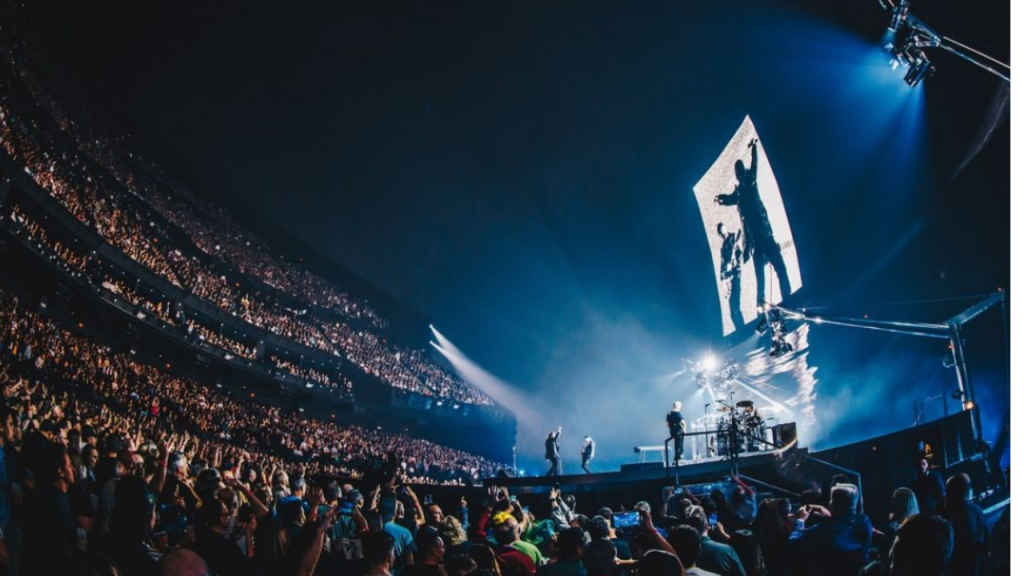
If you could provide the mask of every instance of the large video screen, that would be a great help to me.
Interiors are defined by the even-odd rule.
[[[778,185],[751,118],[747,116],[715,161],[693,188],[703,221],[712,257],[722,317],[723,335],[731,334],[738,328],[756,319],[758,306],[764,303],[777,304],[798,290],[802,285],[796,249]]]

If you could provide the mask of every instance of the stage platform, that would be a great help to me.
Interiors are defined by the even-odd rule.
[[[739,480],[755,488],[759,496],[782,496],[797,500],[801,491],[809,488],[826,489],[837,479],[860,484],[862,504],[870,517],[883,522],[888,513],[888,503],[894,487],[911,485],[914,480],[916,458],[923,445],[933,465],[945,478],[964,471],[971,476],[979,503],[994,517],[1000,515],[1008,503],[1008,488],[996,462],[992,462],[977,450],[977,443],[971,441],[972,413],[967,410],[910,428],[821,451],[811,451],[798,445],[795,438],[785,446],[771,450],[740,453],[736,462]],[[661,461],[623,464],[618,472],[566,475],[555,477],[502,477],[485,480],[486,485],[507,486],[511,493],[534,505],[547,506],[545,494],[557,483],[563,493],[574,495],[582,510],[593,510],[597,506],[631,506],[639,500],[659,501],[664,487],[679,484],[699,487],[731,480],[731,464],[727,457],[710,457],[666,468]]]
[[[613,489],[624,484],[676,483],[683,484],[695,484],[717,482],[729,477],[731,472],[731,462],[725,455],[685,461],[678,466],[666,467],[661,461],[621,465],[620,471],[601,473],[490,479],[485,481],[486,485],[496,484],[509,487],[510,492],[517,494],[534,494],[548,491],[556,483],[565,491],[582,490],[586,491],[599,490],[605,487]],[[747,452],[739,454],[736,463],[738,473],[743,477],[755,476],[759,473],[774,470],[786,455],[799,449],[795,441],[781,448],[768,451]]]

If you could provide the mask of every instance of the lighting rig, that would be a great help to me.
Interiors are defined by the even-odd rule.
[[[921,81],[935,72],[935,68],[925,51],[926,48],[941,48],[998,77],[1009,83],[1010,66],[998,60],[947,36],[941,35],[911,12],[909,0],[878,0],[880,7],[890,14],[890,20],[883,37],[883,47],[891,56],[890,64],[894,70],[902,66],[908,68],[903,80],[911,87],[918,85]]]
[[[999,306],[1005,320],[1007,299],[1002,291],[997,291],[942,323],[894,321],[866,318],[833,317],[809,314],[806,308],[796,310],[778,306],[759,308],[761,319],[756,327],[759,334],[771,333],[772,340],[769,354],[775,356],[786,354],[786,348],[778,346],[777,341],[783,341],[787,346],[785,320],[900,334],[948,341],[951,354],[951,367],[955,369],[957,380],[957,388],[954,397],[961,402],[963,410],[972,412],[972,431],[975,439],[981,439],[981,423],[979,414],[975,409],[973,386],[967,368],[967,360],[963,334],[964,326],[987,310]],[[1008,337],[1008,330],[1004,320],[1004,337]]]
[[[758,334],[763,335],[769,332],[770,336],[770,341],[769,356],[774,357],[780,356],[793,351],[793,345],[788,341],[787,337],[789,330],[785,322],[785,316],[780,309],[766,305],[758,308],[760,319],[755,328]]]

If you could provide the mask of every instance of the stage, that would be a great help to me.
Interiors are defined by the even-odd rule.
[[[556,486],[565,494],[573,494],[581,510],[596,509],[589,506],[631,506],[639,500],[657,501],[665,487],[678,485],[695,487],[732,481],[733,463],[738,481],[754,488],[760,497],[777,496],[798,499],[801,491],[812,487],[825,491],[838,476],[860,485],[863,507],[872,518],[885,519],[893,486],[912,484],[914,470],[912,465],[920,444],[932,451],[932,465],[947,477],[959,472],[969,472],[975,483],[975,493],[982,508],[998,510],[1008,494],[1002,480],[994,477],[984,458],[968,442],[971,433],[972,411],[967,410],[904,430],[821,451],[812,451],[800,446],[795,438],[785,445],[771,450],[739,453],[733,462],[723,456],[688,461],[678,466],[665,467],[663,461],[623,464],[618,472],[527,477],[501,477],[485,480],[483,484],[505,486],[522,501],[546,507],[545,494]]]
[[[603,473],[490,479],[484,483],[506,485],[512,493],[521,494],[541,493],[547,491],[556,484],[563,489],[571,487],[583,490],[592,490],[600,487],[644,483],[696,484],[721,481],[731,476],[733,464],[727,456],[714,456],[684,462],[678,466],[667,466],[661,461],[623,464],[618,472]],[[736,459],[736,468],[741,477],[752,477],[757,471],[774,469],[788,453],[799,449],[795,440],[785,446],[771,450],[739,453]]]

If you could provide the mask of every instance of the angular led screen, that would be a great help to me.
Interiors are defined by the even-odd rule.
[[[693,188],[699,207],[711,252],[722,317],[723,335],[727,335],[757,318],[757,307],[762,303],[777,304],[800,288],[802,283],[796,250],[778,185],[751,118],[747,116],[713,164]]]

